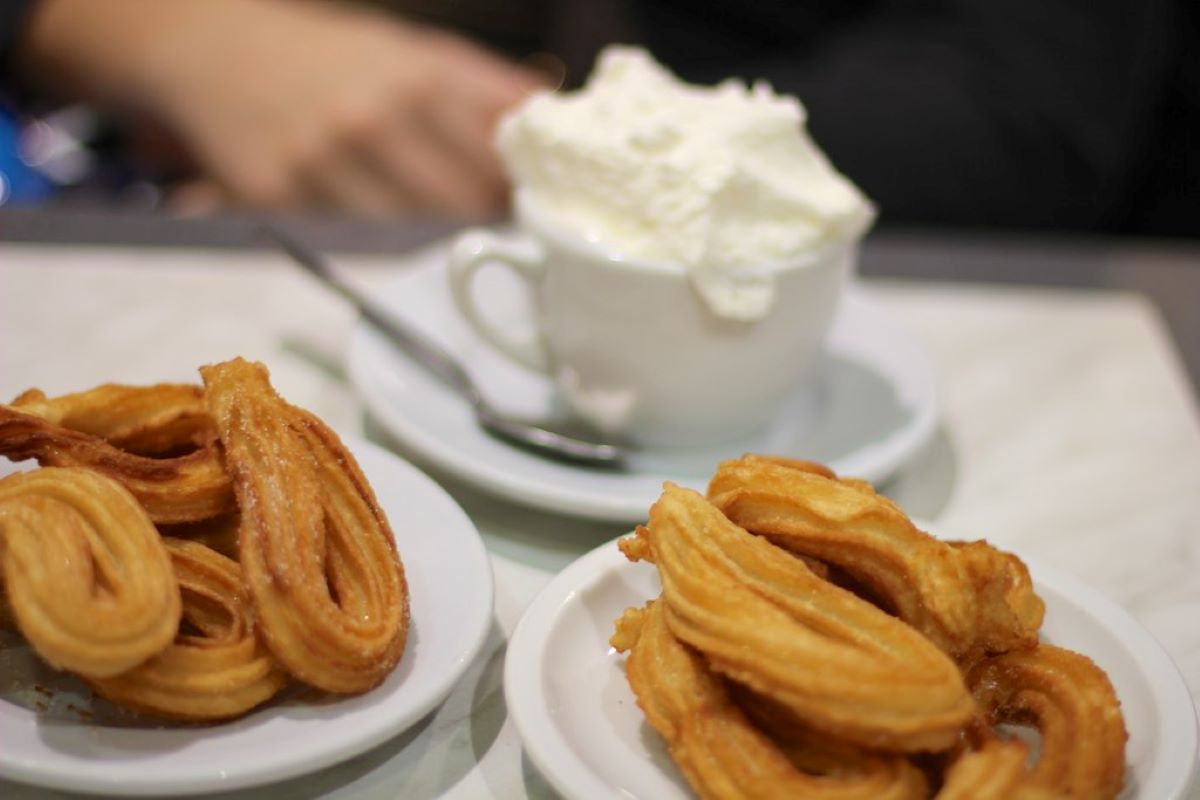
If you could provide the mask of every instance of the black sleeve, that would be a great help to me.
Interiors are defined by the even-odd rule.
[[[18,84],[15,73],[16,69],[14,57],[29,18],[37,0],[0,0],[0,93],[12,95]]]
[[[834,163],[879,204],[882,221],[975,225],[1046,226],[1082,228],[1106,227],[1125,214],[1131,187],[1144,163],[1173,45],[1170,0],[898,0],[859,6],[857,14],[832,20],[800,44],[783,43],[779,21],[754,54],[726,42],[720,53],[696,48],[694,37],[679,60],[710,79],[717,67],[749,79],[767,78],[777,90],[799,96],[808,108],[810,131]],[[740,52],[737,62],[720,64],[723,53]],[[658,26],[659,38],[670,39],[670,31]]]

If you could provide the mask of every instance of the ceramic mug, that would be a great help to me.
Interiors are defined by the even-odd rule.
[[[515,198],[516,233],[504,235],[474,228],[457,237],[448,263],[451,291],[459,311],[480,336],[511,359],[554,380],[572,411],[604,432],[647,446],[703,446],[742,439],[768,424],[792,392],[812,376],[847,278],[857,261],[857,239],[836,242],[785,262],[749,265],[739,269],[745,284],[767,299],[759,319],[739,321],[717,315],[680,264],[656,263],[610,253],[559,225],[519,190]],[[490,262],[506,266],[525,283],[531,295],[533,336],[521,337],[490,322],[471,287],[479,269]]]

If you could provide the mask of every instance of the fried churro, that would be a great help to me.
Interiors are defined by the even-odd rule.
[[[668,483],[635,538],[621,541],[626,556],[653,561],[661,577],[667,624],[678,638],[701,652],[715,671],[762,694],[813,726],[861,746],[909,752],[948,748],[974,712],[974,704],[954,663],[919,632],[856,596],[817,577],[801,561],[762,538],[746,533],[699,494]]]
[[[722,680],[714,674],[699,654],[676,639],[666,622],[663,601],[657,600],[640,609],[630,609],[619,621],[611,644],[630,655],[626,663],[627,678],[648,721],[666,741],[673,759],[697,794],[703,798],[803,797],[818,800],[912,800],[926,797],[926,783],[920,772],[903,758],[872,756],[844,751],[841,758],[833,758],[827,750],[821,751],[819,769],[811,765],[818,755],[816,746],[795,746],[791,755],[754,727],[730,698]]]
[[[1123,786],[1125,766],[1124,749],[1128,738],[1118,698],[1106,674],[1084,655],[1042,643],[1032,650],[1016,651],[984,659],[970,668],[966,679],[988,722],[1036,726],[1041,738],[1040,754],[1030,776],[1029,784],[1063,797],[1093,800],[1115,797]]]
[[[28,390],[12,401],[10,407],[39,417],[54,425],[99,437],[122,450],[139,455],[161,456],[193,449],[212,439],[216,433],[204,405],[202,388],[194,384],[160,384],[152,386],[132,386],[117,384],[105,384],[94,388],[51,398],[38,389]]]
[[[182,594],[185,628],[181,628],[173,643],[140,665],[113,677],[88,680],[99,695],[128,708],[153,715],[191,721],[210,721],[239,716],[273,697],[289,680],[255,635],[251,605],[242,585],[241,570],[236,562],[195,541],[164,538]]]
[[[363,692],[381,682],[398,662],[405,645],[409,620],[407,586],[389,526],[356,462],[333,433],[313,416],[291,407],[274,392],[264,366],[240,359],[202,368],[206,401],[224,447],[241,513],[239,536],[240,561],[262,635],[273,655],[295,678],[333,693]]]
[[[167,646],[175,635],[181,615],[180,594],[165,547],[145,511],[122,485],[98,473],[76,468],[46,468],[12,475],[0,480],[0,532],[5,592],[18,628],[42,658],[55,667],[94,677],[112,676],[136,666]]]
[[[794,553],[831,564],[865,586],[873,597],[956,659],[969,660],[982,653],[1001,652],[1034,646],[1044,613],[1044,604],[1034,591],[1027,568],[1019,559],[984,542],[945,543],[917,529],[899,507],[862,481],[837,478],[829,469],[807,462],[750,455],[721,463],[708,486],[708,497],[730,520]]]
[[[126,451],[97,436],[54,424],[33,413],[27,413],[11,406],[0,406],[0,454],[16,461],[34,458],[43,466],[84,468],[108,476],[125,486],[141,504],[154,522],[173,523],[201,520],[235,509],[232,487],[218,448],[209,443],[181,456],[162,458],[147,457]]]

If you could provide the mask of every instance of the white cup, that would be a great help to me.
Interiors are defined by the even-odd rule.
[[[518,363],[553,378],[572,411],[601,430],[647,446],[703,446],[741,439],[770,423],[788,396],[812,378],[842,290],[857,260],[857,238],[828,245],[786,262],[747,265],[739,270],[757,290],[773,287],[773,299],[757,321],[738,321],[716,315],[680,264],[648,262],[607,252],[556,223],[520,190],[515,197],[517,232],[504,236],[480,229],[465,231],[455,242],[449,262],[450,287],[457,307],[481,337]],[[506,266],[527,285],[531,298],[533,336],[499,328],[482,311],[472,285],[479,268],[492,262]]]

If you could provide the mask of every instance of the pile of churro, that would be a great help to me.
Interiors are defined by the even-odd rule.
[[[661,596],[617,619],[612,644],[627,654],[626,675],[641,708],[695,793],[704,798],[768,797],[996,799],[1115,798],[1124,784],[1126,730],[1117,697],[1106,674],[1085,656],[1038,641],[1045,609],[1021,560],[984,542],[943,542],[919,530],[897,506],[861,480],[841,479],[818,464],[750,455],[720,464],[704,495],[669,484],[635,535],[619,542],[627,557],[656,564],[662,582]],[[1000,728],[1013,725],[1034,727],[1040,735],[1039,752],[1031,759],[1028,745]]]
[[[402,658],[409,626],[408,590],[392,531],[354,457],[319,418],[284,401],[274,390],[263,365],[238,359],[200,369],[203,385],[105,386],[52,399],[35,389],[0,407],[0,454],[14,461],[36,459],[41,468],[0,479],[0,622],[12,625],[47,664],[79,675],[102,697],[139,712],[178,720],[209,721],[238,717],[270,699],[292,680],[335,694],[361,693],[381,683]]]

